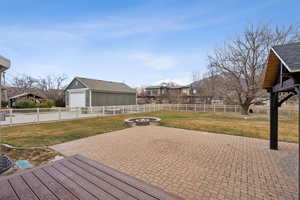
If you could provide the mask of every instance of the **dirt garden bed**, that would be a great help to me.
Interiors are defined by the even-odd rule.
[[[32,166],[34,167],[45,164],[60,157],[61,155],[57,152],[46,147],[30,148],[17,148],[6,145],[1,145],[0,143],[0,155],[5,155],[9,157],[14,163],[19,160],[25,160],[29,161]],[[25,170],[18,167],[18,166],[14,164],[13,168],[12,168],[3,174],[0,175],[0,176],[4,176],[12,174],[23,170]]]

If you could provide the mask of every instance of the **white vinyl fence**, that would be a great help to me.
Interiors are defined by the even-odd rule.
[[[163,110],[189,111],[196,112],[240,112],[240,106],[236,105],[228,105],[188,104],[145,104],[143,105],[132,105],[110,106],[105,106],[85,108],[45,108],[23,109],[3,109],[0,111],[5,113],[5,121],[0,121],[0,125],[13,125],[22,124],[37,123],[51,121],[56,121],[77,119],[86,118],[108,116],[116,115],[137,113],[148,112],[153,112]],[[268,109],[265,105],[264,107],[258,109],[254,109],[255,111],[264,115],[268,114]],[[287,115],[294,116],[295,112],[298,113],[294,110],[291,112],[287,112]]]

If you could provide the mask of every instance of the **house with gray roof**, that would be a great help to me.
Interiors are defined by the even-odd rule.
[[[136,90],[130,87],[124,83],[107,81],[92,79],[85,78],[81,77],[75,77],[71,82],[65,89],[66,107],[89,107],[100,106],[123,105],[132,105],[136,104]]]

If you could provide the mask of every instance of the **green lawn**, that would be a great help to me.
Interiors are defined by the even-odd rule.
[[[268,121],[265,117],[253,116],[245,117],[238,114],[230,113],[200,113],[188,112],[166,111],[161,111],[159,112],[145,113],[107,117],[94,118],[77,120],[29,125],[9,127],[5,127],[1,128],[0,133],[2,137],[2,143],[5,143],[17,146],[41,146],[52,145],[102,133],[118,130],[126,128],[123,121],[126,118],[134,116],[155,116],[162,119],[162,126],[172,127],[195,130],[199,130],[211,132],[245,136],[249,137],[268,138],[269,130],[269,125]],[[297,142],[298,129],[296,120],[281,120],[279,124],[279,139],[283,141],[293,142]]]

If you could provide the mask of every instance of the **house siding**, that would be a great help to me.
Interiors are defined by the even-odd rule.
[[[90,94],[90,90],[86,90],[85,92],[86,94],[85,95],[86,99],[85,103],[86,101],[86,107],[89,107],[90,105],[90,97],[91,99]]]
[[[67,90],[65,93],[65,104],[67,108],[69,105],[69,93]]]
[[[99,92],[93,91],[92,94],[92,106],[101,106],[120,105],[132,105],[136,104],[136,94],[132,93],[133,94],[125,93],[115,93]]]

